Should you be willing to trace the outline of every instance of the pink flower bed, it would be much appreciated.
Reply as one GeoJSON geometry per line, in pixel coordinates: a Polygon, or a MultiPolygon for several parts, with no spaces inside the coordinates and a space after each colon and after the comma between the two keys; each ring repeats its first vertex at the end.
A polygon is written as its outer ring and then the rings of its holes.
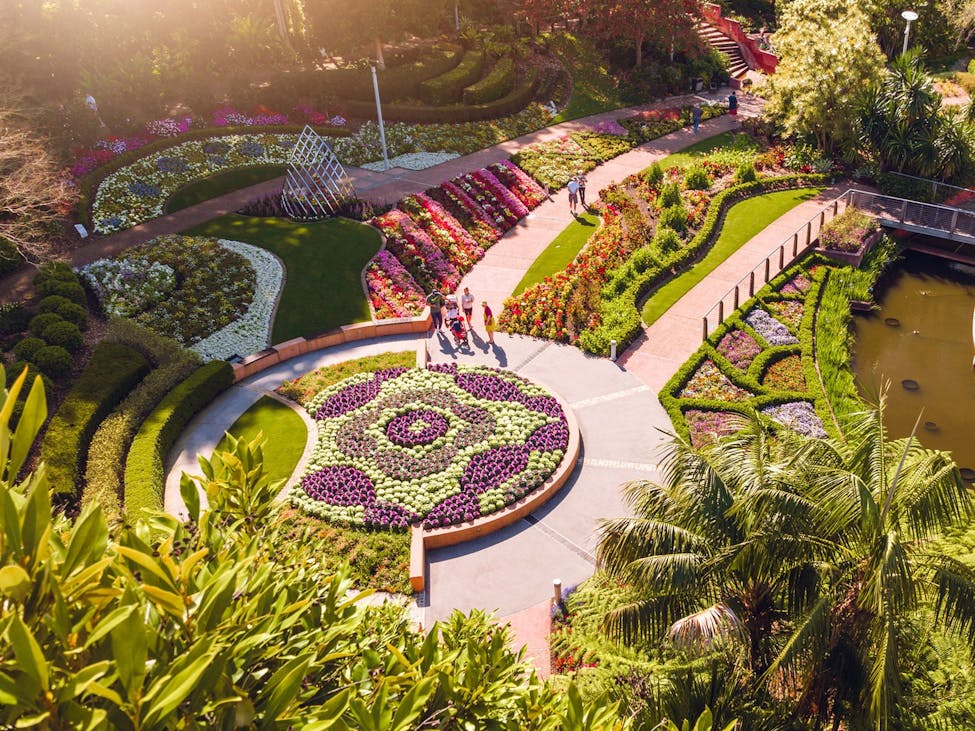
{"type": "Polygon", "coordinates": [[[528,210],[538,206],[546,197],[545,193],[541,186],[523,171],[507,159],[489,166],[488,170],[516,196],[528,210]]]}
{"type": "Polygon", "coordinates": [[[407,270],[419,286],[425,291],[436,289],[452,292],[460,282],[461,275],[424,231],[418,227],[406,213],[394,208],[392,211],[372,219],[372,223],[379,228],[387,237],[387,247],[407,270]]]}
{"type": "Polygon", "coordinates": [[[461,273],[466,273],[484,254],[484,250],[466,230],[435,201],[423,193],[404,198],[399,205],[419,226],[423,228],[433,241],[461,273]]]}
{"type": "Polygon", "coordinates": [[[684,416],[688,425],[691,442],[696,449],[709,445],[721,437],[735,433],[741,427],[743,419],[742,415],[733,412],[719,411],[709,411],[697,409],[692,409],[685,412],[684,416]]]}
{"type": "Polygon", "coordinates": [[[417,316],[421,313],[425,304],[425,297],[423,292],[409,273],[390,251],[383,249],[369,263],[365,275],[368,292],[377,319],[382,319],[417,316]]]}
{"type": "Polygon", "coordinates": [[[746,371],[756,356],[761,352],[762,348],[752,336],[739,329],[734,329],[725,334],[717,345],[717,351],[723,355],[737,368],[742,371],[746,371]]]}
{"type": "Polygon", "coordinates": [[[466,192],[452,181],[447,181],[432,192],[441,193],[447,198],[445,202],[459,208],[455,216],[459,221],[464,221],[464,214],[470,217],[471,221],[466,227],[480,242],[483,247],[487,248],[499,239],[503,231],[499,224],[466,192]]]}

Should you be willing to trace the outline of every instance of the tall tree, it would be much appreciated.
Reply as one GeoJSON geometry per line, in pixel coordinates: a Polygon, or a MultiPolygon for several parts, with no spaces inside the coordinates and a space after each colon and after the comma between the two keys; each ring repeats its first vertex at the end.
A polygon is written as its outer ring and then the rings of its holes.
{"type": "Polygon", "coordinates": [[[788,135],[813,137],[820,148],[828,153],[853,148],[856,111],[864,91],[880,77],[885,61],[866,16],[859,4],[836,0],[791,0],[779,8],[779,30],[773,38],[780,60],[775,73],[765,84],[763,94],[767,99],[766,113],[781,123],[788,135]]]}
{"type": "Polygon", "coordinates": [[[588,15],[589,30],[595,37],[607,40],[626,39],[635,49],[635,65],[640,68],[643,64],[643,45],[649,44],[661,49],[681,51],[696,47],[697,36],[693,26],[694,19],[700,15],[697,0],[593,0],[588,15]]]}

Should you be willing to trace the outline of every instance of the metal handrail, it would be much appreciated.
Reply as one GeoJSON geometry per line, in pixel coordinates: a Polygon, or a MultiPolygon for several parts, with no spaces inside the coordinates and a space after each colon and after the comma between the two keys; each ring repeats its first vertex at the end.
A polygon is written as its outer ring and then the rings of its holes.
{"type": "Polygon", "coordinates": [[[764,284],[793,264],[796,260],[810,249],[814,240],[812,233],[812,225],[818,218],[817,238],[819,232],[825,224],[827,212],[832,211],[829,220],[838,215],[840,203],[844,202],[844,207],[849,204],[849,196],[852,191],[848,190],[828,204],[804,223],[792,234],[784,239],[782,243],[771,250],[762,263],[753,268],[750,272],[739,279],[707,312],[702,319],[702,340],[706,341],[709,334],[709,318],[717,311],[717,328],[724,320],[724,301],[733,294],[732,313],[739,308],[740,292],[747,279],[748,282],[748,299],[755,295],[755,273],[764,268],[764,284]],[[774,274],[771,273],[771,261],[778,254],[778,268],[774,274]],[[792,253],[787,263],[785,259],[786,247],[791,241],[792,253]],[[805,231],[805,243],[800,251],[799,244],[799,237],[805,231]]]}
{"type": "MultiPolygon", "coordinates": [[[[850,189],[843,194],[844,197],[853,194],[858,197],[863,196],[873,199],[882,199],[888,201],[896,202],[910,206],[916,206],[934,208],[939,210],[963,213],[971,216],[975,216],[975,211],[968,209],[936,203],[932,203],[872,192],[868,191],[856,190],[850,189]]],[[[960,189],[963,190],[971,190],[969,189],[960,189]]]]}
{"type": "Polygon", "coordinates": [[[947,188],[955,191],[975,193],[975,189],[958,186],[927,178],[891,171],[887,171],[884,175],[894,176],[908,179],[931,185],[932,191],[932,196],[936,197],[938,188],[947,188]]]}

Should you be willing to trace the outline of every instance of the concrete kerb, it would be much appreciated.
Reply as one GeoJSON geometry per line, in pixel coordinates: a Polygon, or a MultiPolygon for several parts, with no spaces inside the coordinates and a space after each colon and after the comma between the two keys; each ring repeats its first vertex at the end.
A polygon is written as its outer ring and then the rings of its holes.
{"type": "Polygon", "coordinates": [[[443,528],[427,529],[415,525],[411,529],[410,558],[410,583],[415,592],[426,590],[426,553],[428,549],[440,548],[454,545],[487,535],[513,524],[541,507],[557,493],[568,481],[575,470],[581,447],[581,439],[578,421],[570,406],[557,392],[533,379],[535,383],[544,387],[557,399],[565,416],[569,433],[569,440],[563,457],[556,469],[540,486],[519,500],[494,513],[464,523],[443,528]]]}

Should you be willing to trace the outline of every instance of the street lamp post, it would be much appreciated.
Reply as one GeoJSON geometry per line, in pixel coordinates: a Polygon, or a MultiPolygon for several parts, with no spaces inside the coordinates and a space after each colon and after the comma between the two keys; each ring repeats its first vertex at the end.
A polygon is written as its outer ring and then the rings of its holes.
{"type": "Polygon", "coordinates": [[[905,26],[902,54],[906,54],[908,49],[911,24],[914,21],[919,17],[917,12],[910,10],[906,10],[901,13],[901,17],[906,21],[906,28],[905,26]]]}
{"type": "Polygon", "coordinates": [[[460,29],[459,14],[458,2],[455,0],[454,7],[455,31],[459,33],[460,29]]]}
{"type": "Polygon", "coordinates": [[[376,66],[375,62],[370,64],[377,112],[378,123],[383,157],[384,170],[389,170],[389,165],[386,141],[381,106],[376,66]]]}

